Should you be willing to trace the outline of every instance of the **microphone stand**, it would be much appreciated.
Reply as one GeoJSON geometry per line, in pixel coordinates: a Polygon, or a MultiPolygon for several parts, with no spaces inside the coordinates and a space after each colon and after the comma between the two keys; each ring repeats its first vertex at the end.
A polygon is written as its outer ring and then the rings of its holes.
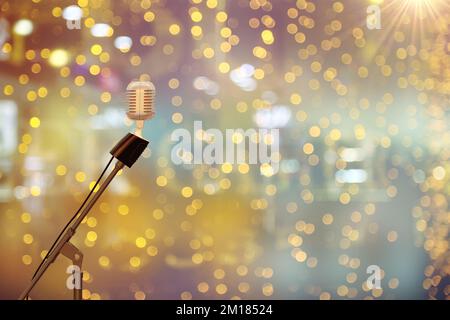
{"type": "MultiPolygon", "coordinates": [[[[46,260],[33,278],[28,286],[22,293],[19,298],[21,300],[27,299],[28,295],[49,267],[61,253],[68,258],[81,270],[83,256],[82,252],[73,245],[70,242],[78,227],[114,178],[120,170],[126,166],[130,168],[140,156],[148,145],[148,141],[134,134],[129,133],[120,140],[110,152],[117,160],[113,170],[112,170],[93,197],[87,204],[74,222],[68,228],[53,249],[46,260]]],[[[74,300],[82,300],[82,274],[81,272],[78,284],[75,280],[74,291],[74,300]]]]}

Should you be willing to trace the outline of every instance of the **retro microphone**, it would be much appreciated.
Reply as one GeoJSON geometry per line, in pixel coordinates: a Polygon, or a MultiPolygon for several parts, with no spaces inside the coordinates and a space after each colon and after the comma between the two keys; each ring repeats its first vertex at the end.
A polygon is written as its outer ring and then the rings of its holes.
{"type": "Polygon", "coordinates": [[[144,125],[144,121],[151,119],[155,115],[154,108],[155,87],[150,81],[133,81],[127,86],[128,106],[128,110],[127,115],[129,119],[136,121],[136,129],[134,134],[128,133],[110,152],[113,156],[129,167],[131,167],[145,149],[149,142],[142,137],[142,130],[144,125]]]}
{"type": "Polygon", "coordinates": [[[155,87],[151,82],[147,81],[133,81],[127,86],[128,106],[128,110],[127,115],[129,119],[136,120],[136,129],[135,134],[142,138],[142,131],[145,120],[151,119],[155,115],[153,105],[154,107],[155,87]]]}
{"type": "Polygon", "coordinates": [[[19,299],[27,299],[30,292],[56,258],[61,254],[72,260],[72,274],[73,280],[70,284],[73,290],[73,298],[76,300],[82,300],[82,273],[81,269],[83,257],[83,253],[70,242],[78,227],[116,175],[121,170],[126,166],[130,168],[137,160],[150,142],[142,138],[142,131],[145,120],[151,119],[154,115],[154,107],[155,87],[151,82],[143,81],[132,81],[127,87],[128,103],[129,103],[127,115],[131,119],[136,121],[136,129],[134,134],[129,133],[120,140],[110,152],[112,156],[110,160],[81,206],[62,230],[35,272],[28,287],[24,290],[19,299]],[[115,166],[95,193],[94,191],[115,157],[117,160],[115,166]]]}

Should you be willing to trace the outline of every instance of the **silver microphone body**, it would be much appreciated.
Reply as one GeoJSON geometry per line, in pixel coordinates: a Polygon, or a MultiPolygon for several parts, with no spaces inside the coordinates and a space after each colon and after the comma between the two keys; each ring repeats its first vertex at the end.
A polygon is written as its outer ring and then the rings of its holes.
{"type": "Polygon", "coordinates": [[[153,84],[149,81],[131,81],[127,87],[128,105],[128,110],[127,115],[129,119],[136,121],[136,128],[135,135],[142,137],[142,130],[144,125],[144,121],[150,119],[155,115],[154,108],[155,88],[153,84]]]}

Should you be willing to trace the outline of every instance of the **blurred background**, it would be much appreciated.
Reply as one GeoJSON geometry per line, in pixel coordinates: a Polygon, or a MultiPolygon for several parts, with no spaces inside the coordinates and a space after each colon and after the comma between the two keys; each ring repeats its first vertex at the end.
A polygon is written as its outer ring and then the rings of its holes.
{"type": "MultiPolygon", "coordinates": [[[[450,165],[449,99],[450,87],[450,3],[446,0],[343,0],[339,1],[273,0],[80,0],[76,1],[0,0],[0,299],[16,299],[28,283],[34,271],[61,228],[77,209],[108,160],[110,148],[132,127],[126,117],[125,87],[132,79],[151,80],[156,86],[156,116],[145,125],[144,135],[151,143],[136,165],[118,175],[71,241],[84,252],[84,299],[449,299],[450,285],[449,223],[450,165]],[[255,165],[174,165],[171,159],[171,132],[179,127],[193,131],[193,121],[203,121],[203,128],[280,128],[280,171],[274,175],[255,165]],[[381,289],[370,290],[366,284],[368,265],[378,265],[382,271],[381,289]],[[367,28],[367,7],[378,5],[381,29],[367,28]]],[[[30,295],[34,299],[71,299],[73,293],[65,287],[70,261],[60,256],[30,295]]]]}

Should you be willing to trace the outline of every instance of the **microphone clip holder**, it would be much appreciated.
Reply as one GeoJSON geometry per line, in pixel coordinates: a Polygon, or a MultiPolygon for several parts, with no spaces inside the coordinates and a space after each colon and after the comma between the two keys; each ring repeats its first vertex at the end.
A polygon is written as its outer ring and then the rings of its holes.
{"type": "Polygon", "coordinates": [[[121,139],[114,147],[110,152],[113,156],[128,167],[130,168],[137,160],[144,151],[149,143],[150,142],[138,136],[131,133],[129,133],[121,139]]]}

